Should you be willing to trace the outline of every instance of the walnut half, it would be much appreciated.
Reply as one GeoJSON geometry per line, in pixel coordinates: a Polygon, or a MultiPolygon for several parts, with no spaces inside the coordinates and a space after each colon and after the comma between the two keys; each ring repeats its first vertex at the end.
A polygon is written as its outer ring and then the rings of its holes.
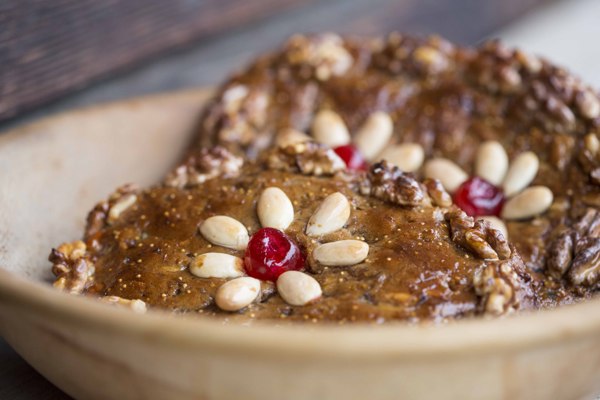
{"type": "Polygon", "coordinates": [[[86,254],[87,249],[85,243],[81,241],[61,244],[57,249],[53,249],[48,260],[53,263],[52,271],[57,278],[53,285],[54,287],[72,294],[80,294],[93,282],[95,269],[93,264],[89,259],[86,254]]]}
{"type": "Polygon", "coordinates": [[[566,276],[573,285],[590,287],[600,282],[600,211],[590,208],[573,227],[561,232],[552,242],[549,249],[547,262],[546,266],[549,274],[559,279],[566,276]]]}
{"type": "Polygon", "coordinates": [[[491,261],[475,272],[473,281],[476,294],[481,298],[480,307],[483,313],[496,316],[511,312],[517,309],[520,303],[517,294],[520,287],[519,276],[515,270],[511,267],[511,261],[505,260],[501,261],[491,261]]]}
{"type": "Polygon", "coordinates": [[[315,142],[300,142],[277,148],[268,155],[267,162],[269,168],[280,170],[295,172],[299,172],[305,175],[321,176],[322,175],[334,175],[336,172],[345,170],[346,165],[342,159],[332,150],[315,142]]]}
{"type": "Polygon", "coordinates": [[[462,210],[456,209],[446,212],[445,217],[450,226],[452,240],[457,244],[469,250],[481,259],[508,259],[511,255],[511,250],[506,239],[500,231],[491,227],[489,223],[481,219],[476,221],[471,217],[467,216],[462,210]]]}
{"type": "Polygon", "coordinates": [[[361,186],[361,192],[365,195],[369,195],[393,203],[405,206],[416,206],[421,204],[426,198],[424,191],[416,179],[411,175],[402,171],[397,167],[390,164],[384,160],[373,165],[368,172],[367,179],[361,186]]]}

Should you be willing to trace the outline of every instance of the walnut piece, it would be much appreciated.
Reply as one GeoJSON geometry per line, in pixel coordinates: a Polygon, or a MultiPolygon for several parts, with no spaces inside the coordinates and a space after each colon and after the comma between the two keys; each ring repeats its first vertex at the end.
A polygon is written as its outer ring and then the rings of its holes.
{"type": "Polygon", "coordinates": [[[480,219],[476,221],[471,217],[467,216],[462,210],[455,209],[445,213],[445,218],[448,222],[450,226],[452,241],[470,251],[480,258],[485,259],[508,259],[511,255],[511,250],[506,239],[500,231],[491,227],[487,221],[480,219]]]}
{"type": "Polygon", "coordinates": [[[511,265],[511,261],[503,260],[505,261],[494,261],[486,263],[486,265],[476,271],[473,278],[473,281],[476,294],[481,297],[480,304],[481,312],[496,316],[511,312],[518,308],[520,303],[517,293],[521,287],[520,282],[519,275],[511,265]]]}
{"type": "Polygon", "coordinates": [[[84,242],[79,241],[68,243],[61,244],[57,249],[52,249],[51,253],[48,260],[53,263],[52,270],[54,274],[57,278],[53,285],[57,288],[72,294],[80,294],[92,283],[95,270],[94,265],[86,255],[86,246],[84,242]]]}
{"type": "Polygon", "coordinates": [[[550,275],[558,279],[566,276],[573,285],[591,287],[597,284],[600,280],[600,211],[589,208],[576,224],[558,234],[549,247],[548,256],[546,267],[550,275]]]}
{"type": "Polygon", "coordinates": [[[186,163],[178,167],[167,176],[164,183],[168,186],[180,188],[190,188],[198,185],[210,179],[217,177],[227,178],[236,176],[239,172],[243,164],[243,159],[233,154],[224,148],[219,146],[208,149],[204,148],[197,153],[191,156],[187,159],[186,163]]]}
{"type": "Polygon", "coordinates": [[[102,230],[108,225],[117,221],[121,214],[134,204],[137,200],[135,193],[139,188],[133,184],[127,184],[118,188],[112,193],[107,201],[103,201],[97,204],[92,211],[87,216],[86,237],[92,237],[102,230]]]}
{"type": "Polygon", "coordinates": [[[409,174],[403,172],[398,167],[393,166],[384,160],[373,165],[367,175],[367,179],[361,187],[361,192],[365,195],[369,195],[393,203],[406,206],[416,206],[422,203],[425,199],[425,194],[418,181],[409,174]]]}
{"type": "Polygon", "coordinates": [[[288,63],[292,66],[305,66],[310,68],[312,76],[321,81],[327,81],[330,77],[343,75],[349,70],[353,63],[353,59],[351,55],[345,47],[342,38],[335,34],[329,33],[308,36],[300,35],[296,35],[290,38],[286,45],[284,53],[288,63]]]}
{"type": "Polygon", "coordinates": [[[437,179],[426,178],[423,183],[426,188],[429,195],[432,200],[433,204],[440,207],[449,207],[453,204],[452,198],[447,192],[444,188],[441,182],[437,179]]]}
{"type": "Polygon", "coordinates": [[[276,148],[268,155],[267,162],[269,168],[294,172],[299,172],[305,175],[321,176],[322,175],[332,175],[339,171],[345,170],[346,166],[343,160],[332,150],[315,142],[303,142],[301,143],[296,143],[283,147],[276,148]]]}

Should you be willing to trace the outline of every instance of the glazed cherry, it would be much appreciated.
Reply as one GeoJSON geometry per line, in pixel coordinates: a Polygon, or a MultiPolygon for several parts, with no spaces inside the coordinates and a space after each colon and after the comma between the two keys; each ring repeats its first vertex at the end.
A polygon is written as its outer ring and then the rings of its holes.
{"type": "Polygon", "coordinates": [[[457,205],[470,216],[481,216],[492,215],[499,216],[504,202],[504,195],[500,188],[479,177],[472,177],[459,186],[454,195],[454,202],[457,205]]]}
{"type": "Polygon", "coordinates": [[[334,152],[346,163],[348,169],[353,170],[365,170],[368,168],[368,164],[359,150],[355,146],[351,145],[342,145],[334,148],[334,152]]]}
{"type": "Polygon", "coordinates": [[[247,274],[252,277],[263,280],[276,281],[279,275],[287,271],[304,269],[305,259],[299,247],[286,235],[278,229],[266,227],[259,230],[251,237],[246,250],[244,263],[247,274]]]}

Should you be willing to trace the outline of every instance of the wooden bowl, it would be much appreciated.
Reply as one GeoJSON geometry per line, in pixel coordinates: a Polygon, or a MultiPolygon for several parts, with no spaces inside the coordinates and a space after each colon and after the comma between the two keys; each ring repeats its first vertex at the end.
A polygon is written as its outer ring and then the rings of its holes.
{"type": "Polygon", "coordinates": [[[250,327],[224,324],[199,317],[178,317],[156,312],[140,315],[114,308],[90,299],[60,293],[51,287],[47,256],[51,247],[80,237],[86,212],[121,183],[136,182],[145,185],[158,181],[180,156],[191,135],[207,92],[200,90],[144,98],[66,113],[0,135],[0,332],[13,347],[42,374],[73,397],[83,399],[323,399],[368,400],[409,398],[420,399],[576,399],[600,391],[600,299],[559,309],[492,320],[477,319],[440,326],[408,326],[401,324],[377,325],[276,327],[266,323],[250,327]]]}

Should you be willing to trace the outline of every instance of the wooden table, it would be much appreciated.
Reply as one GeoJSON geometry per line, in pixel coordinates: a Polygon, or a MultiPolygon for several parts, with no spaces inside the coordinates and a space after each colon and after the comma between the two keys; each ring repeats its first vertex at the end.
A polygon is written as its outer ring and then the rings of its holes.
{"type": "MultiPolygon", "coordinates": [[[[473,44],[495,33],[511,42],[548,56],[584,75],[586,79],[600,86],[600,75],[595,73],[600,65],[600,50],[589,51],[599,33],[600,25],[592,22],[582,23],[586,15],[600,15],[600,3],[596,0],[580,0],[557,2],[549,0],[509,0],[501,1],[465,0],[408,0],[404,1],[384,0],[335,0],[318,2],[289,9],[265,20],[247,24],[199,41],[186,49],[180,49],[130,71],[110,78],[71,95],[0,124],[0,131],[61,110],[106,101],[193,86],[211,86],[225,78],[228,73],[241,67],[256,54],[279,43],[294,32],[333,31],[355,34],[380,34],[393,30],[421,33],[438,33],[462,44],[473,44]],[[574,37],[582,41],[587,51],[584,56],[579,56],[572,44],[574,37]],[[514,23],[516,17],[541,4],[537,10],[514,23]],[[570,34],[571,41],[560,40],[570,34]],[[565,60],[576,60],[571,65],[565,60]]],[[[0,399],[65,399],[69,398],[38,374],[0,339],[0,399]]]]}

